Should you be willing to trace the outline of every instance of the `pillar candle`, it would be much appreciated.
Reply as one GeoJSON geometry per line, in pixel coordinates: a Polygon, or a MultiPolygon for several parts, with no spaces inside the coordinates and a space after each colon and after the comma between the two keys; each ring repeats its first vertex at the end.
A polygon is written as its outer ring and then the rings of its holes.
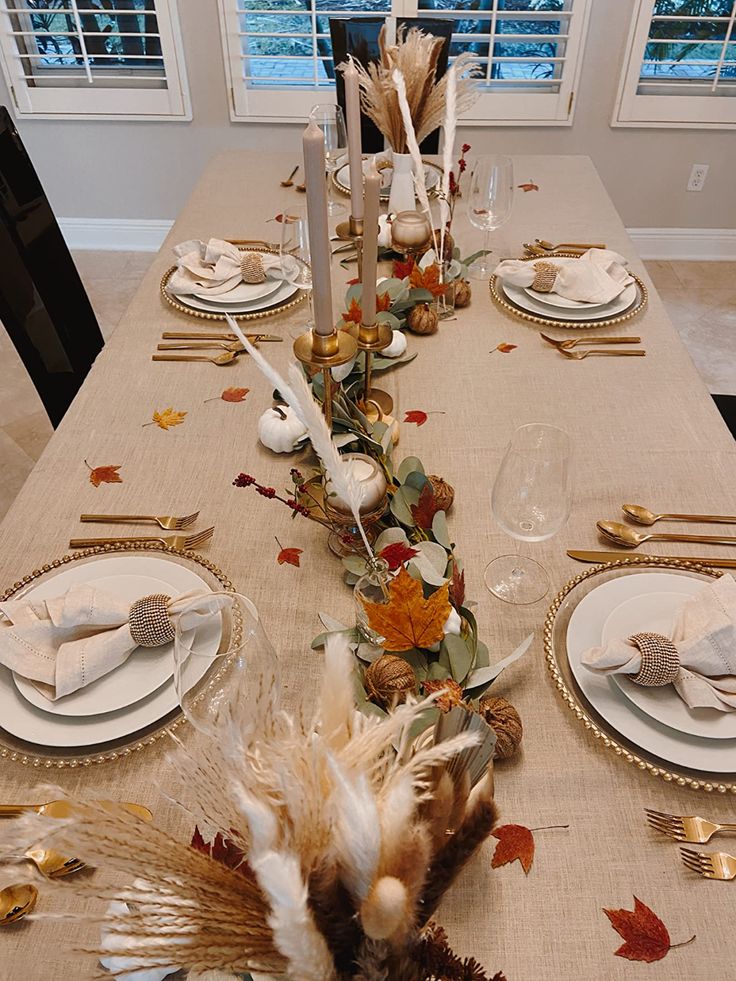
{"type": "Polygon", "coordinates": [[[331,262],[328,220],[324,134],[314,120],[310,121],[303,135],[303,150],[311,266],[312,270],[314,323],[315,334],[328,335],[334,331],[331,283],[331,262]]]}
{"type": "Polygon", "coordinates": [[[365,209],[362,270],[362,306],[363,323],[368,326],[375,324],[376,314],[376,286],[378,235],[379,204],[381,177],[373,163],[365,179],[365,209]]]}
{"type": "Polygon", "coordinates": [[[362,148],[361,129],[360,96],[358,77],[358,73],[352,58],[349,58],[347,66],[343,72],[345,87],[346,119],[348,134],[348,144],[351,199],[351,216],[356,219],[362,219],[364,214],[363,193],[362,148]]]}

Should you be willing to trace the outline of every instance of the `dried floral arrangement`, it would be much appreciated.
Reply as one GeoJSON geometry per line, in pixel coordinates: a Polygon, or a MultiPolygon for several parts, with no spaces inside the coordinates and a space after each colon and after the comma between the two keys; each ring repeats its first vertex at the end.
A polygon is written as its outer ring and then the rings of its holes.
{"type": "Polygon", "coordinates": [[[334,637],[327,646],[318,699],[305,695],[296,712],[284,708],[275,658],[267,642],[238,686],[238,673],[228,689],[229,697],[185,745],[178,742],[169,764],[178,784],[173,798],[187,812],[195,829],[191,845],[126,812],[98,802],[76,803],[69,818],[55,819],[33,814],[6,823],[0,831],[3,852],[17,854],[39,840],[126,878],[127,886],[73,883],[65,887],[112,903],[104,917],[101,946],[95,950],[115,975],[139,970],[187,968],[191,979],[208,970],[253,971],[292,981],[378,981],[489,980],[477,961],[455,957],[442,930],[429,922],[445,892],[497,823],[492,778],[493,731],[477,716],[462,709],[444,717],[418,742],[411,733],[415,722],[433,702],[409,700],[381,719],[365,716],[353,705],[353,659],[344,641],[334,637]]]}

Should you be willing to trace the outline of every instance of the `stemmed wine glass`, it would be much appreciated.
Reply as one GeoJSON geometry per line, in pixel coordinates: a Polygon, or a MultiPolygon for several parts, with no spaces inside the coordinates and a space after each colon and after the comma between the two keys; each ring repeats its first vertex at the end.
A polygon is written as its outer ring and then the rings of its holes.
{"type": "Polygon", "coordinates": [[[310,116],[322,129],[324,136],[325,148],[328,209],[328,214],[332,217],[346,212],[346,206],[340,202],[333,201],[331,192],[332,176],[337,169],[341,160],[347,152],[347,130],[343,109],[335,103],[326,105],[315,105],[310,112],[310,116]]]}
{"type": "MultiPolygon", "coordinates": [[[[505,223],[510,216],[513,199],[513,164],[510,157],[501,155],[480,156],[476,162],[472,172],[468,197],[468,215],[472,225],[484,231],[483,250],[488,253],[490,233],[505,223]]],[[[469,267],[472,278],[483,279],[490,277],[492,264],[487,254],[479,256],[469,267]]]]}
{"type": "MultiPolygon", "coordinates": [[[[570,511],[570,440],[565,432],[551,425],[533,423],[517,428],[511,439],[494,482],[491,497],[491,509],[496,522],[508,534],[519,541],[540,542],[556,534],[566,522],[570,511]]],[[[487,565],[483,576],[486,586],[498,598],[510,603],[522,605],[536,602],[548,593],[549,579],[544,568],[534,560],[514,554],[499,556],[487,565]]]]}
{"type": "Polygon", "coordinates": [[[282,210],[281,233],[279,251],[282,279],[308,294],[311,320],[312,277],[307,209],[306,205],[290,205],[282,210]]]}

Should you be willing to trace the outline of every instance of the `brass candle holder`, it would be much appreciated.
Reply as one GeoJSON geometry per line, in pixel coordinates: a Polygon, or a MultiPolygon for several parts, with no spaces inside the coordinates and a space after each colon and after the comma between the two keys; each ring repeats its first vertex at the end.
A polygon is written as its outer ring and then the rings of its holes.
{"type": "Polygon", "coordinates": [[[388,325],[377,323],[372,325],[360,324],[357,335],[357,348],[365,353],[365,361],[363,395],[363,400],[366,405],[370,401],[374,401],[379,405],[383,413],[390,414],[393,409],[393,399],[387,392],[372,387],[372,362],[373,354],[385,349],[391,344],[393,337],[393,331],[388,325]]]}
{"type": "Polygon", "coordinates": [[[364,220],[355,218],[351,215],[347,221],[339,223],[336,227],[335,232],[338,238],[344,241],[353,241],[356,250],[358,273],[358,279],[362,280],[363,239],[364,225],[364,220]]]}
{"type": "Polygon", "coordinates": [[[333,330],[331,334],[320,334],[312,329],[295,339],[293,350],[296,357],[300,362],[314,369],[322,371],[325,395],[323,404],[325,419],[330,429],[332,425],[332,404],[333,382],[330,369],[345,364],[356,357],[358,349],[357,339],[344,331],[333,330]]]}

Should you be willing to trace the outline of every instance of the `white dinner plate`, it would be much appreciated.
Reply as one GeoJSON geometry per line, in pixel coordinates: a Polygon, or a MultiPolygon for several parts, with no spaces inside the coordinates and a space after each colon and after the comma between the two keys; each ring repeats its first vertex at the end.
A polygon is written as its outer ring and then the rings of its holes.
{"type": "Polygon", "coordinates": [[[594,303],[570,299],[553,292],[547,293],[536,291],[530,287],[523,290],[532,299],[543,304],[567,310],[594,310],[607,305],[607,303],[594,303]]]}
{"type": "Polygon", "coordinates": [[[570,668],[582,693],[596,711],[623,737],[644,750],[675,766],[716,773],[732,773],[736,768],[736,739],[706,738],[678,731],[657,721],[642,711],[627,698],[612,678],[591,671],[582,664],[582,655],[589,649],[602,643],[604,625],[612,610],[633,597],[650,593],[677,593],[684,598],[693,595],[706,585],[706,580],[690,576],[652,571],[622,576],[608,581],[595,588],[582,599],[571,615],[567,630],[567,654],[570,668]]]}
{"type": "Polygon", "coordinates": [[[551,319],[559,319],[565,321],[593,321],[597,319],[608,319],[622,313],[630,307],[637,299],[637,284],[633,283],[626,287],[622,293],[614,300],[593,310],[589,309],[568,309],[556,311],[552,310],[549,305],[528,295],[525,289],[512,285],[501,280],[497,280],[508,299],[517,306],[531,313],[551,319]]]}
{"type": "Polygon", "coordinates": [[[273,294],[281,287],[283,280],[279,279],[267,278],[263,283],[253,284],[241,282],[227,292],[215,295],[203,291],[191,294],[197,298],[209,303],[215,303],[221,305],[240,305],[262,299],[273,294]]]}
{"type": "Polygon", "coordinates": [[[268,296],[238,305],[220,304],[213,299],[206,302],[191,295],[183,297],[174,294],[170,294],[178,303],[201,311],[226,313],[235,314],[263,310],[287,301],[296,293],[298,288],[290,283],[286,282],[280,284],[278,290],[268,296]]]}
{"type": "MultiPolygon", "coordinates": [[[[434,189],[438,184],[440,179],[440,175],[439,171],[425,161],[425,186],[428,191],[434,189]]],[[[335,176],[336,181],[344,190],[349,191],[351,187],[350,181],[349,164],[346,164],[338,169],[335,176]]],[[[380,193],[381,198],[386,199],[390,196],[392,168],[387,168],[381,171],[382,181],[382,185],[380,193]]],[[[364,171],[366,168],[367,161],[364,161],[364,171]]]]}
{"type": "MultiPolygon", "coordinates": [[[[71,717],[53,715],[30,704],[16,688],[9,669],[0,667],[0,727],[25,742],[56,748],[80,748],[124,738],[159,721],[179,706],[173,678],[146,697],[125,708],[99,716],[71,717]]],[[[210,586],[196,573],[187,567],[153,556],[110,556],[68,568],[48,580],[55,587],[49,595],[76,582],[88,581],[91,575],[96,573],[103,577],[119,575],[142,575],[159,580],[178,593],[196,588],[209,590],[210,586]]],[[[219,645],[222,628],[221,615],[210,619],[196,630],[194,643],[198,655],[187,658],[182,671],[183,684],[187,691],[206,674],[219,645]]]]}
{"type": "MultiPolygon", "coordinates": [[[[678,731],[713,739],[736,739],[736,712],[722,712],[711,708],[691,710],[671,685],[660,687],[647,687],[635,684],[627,675],[618,674],[611,676],[626,697],[652,718],[678,731]]],[[[671,636],[675,621],[687,597],[679,592],[653,592],[645,591],[621,603],[610,613],[603,626],[602,636],[604,643],[617,638],[625,638],[642,631],[649,631],[671,636]]]]}
{"type": "MultiPolygon", "coordinates": [[[[121,666],[91,684],[55,701],[49,700],[27,679],[14,673],[13,679],[18,689],[27,701],[44,711],[61,716],[95,716],[119,710],[149,695],[174,675],[174,643],[155,648],[137,648],[121,666]]],[[[146,595],[162,593],[174,596],[181,593],[163,580],[139,575],[118,575],[99,577],[92,572],[86,575],[83,581],[88,582],[128,603],[146,595]]],[[[60,584],[56,576],[29,590],[23,598],[39,601],[58,595],[71,584],[60,584]]],[[[193,632],[188,632],[183,638],[188,647],[194,641],[193,632]]]]}

